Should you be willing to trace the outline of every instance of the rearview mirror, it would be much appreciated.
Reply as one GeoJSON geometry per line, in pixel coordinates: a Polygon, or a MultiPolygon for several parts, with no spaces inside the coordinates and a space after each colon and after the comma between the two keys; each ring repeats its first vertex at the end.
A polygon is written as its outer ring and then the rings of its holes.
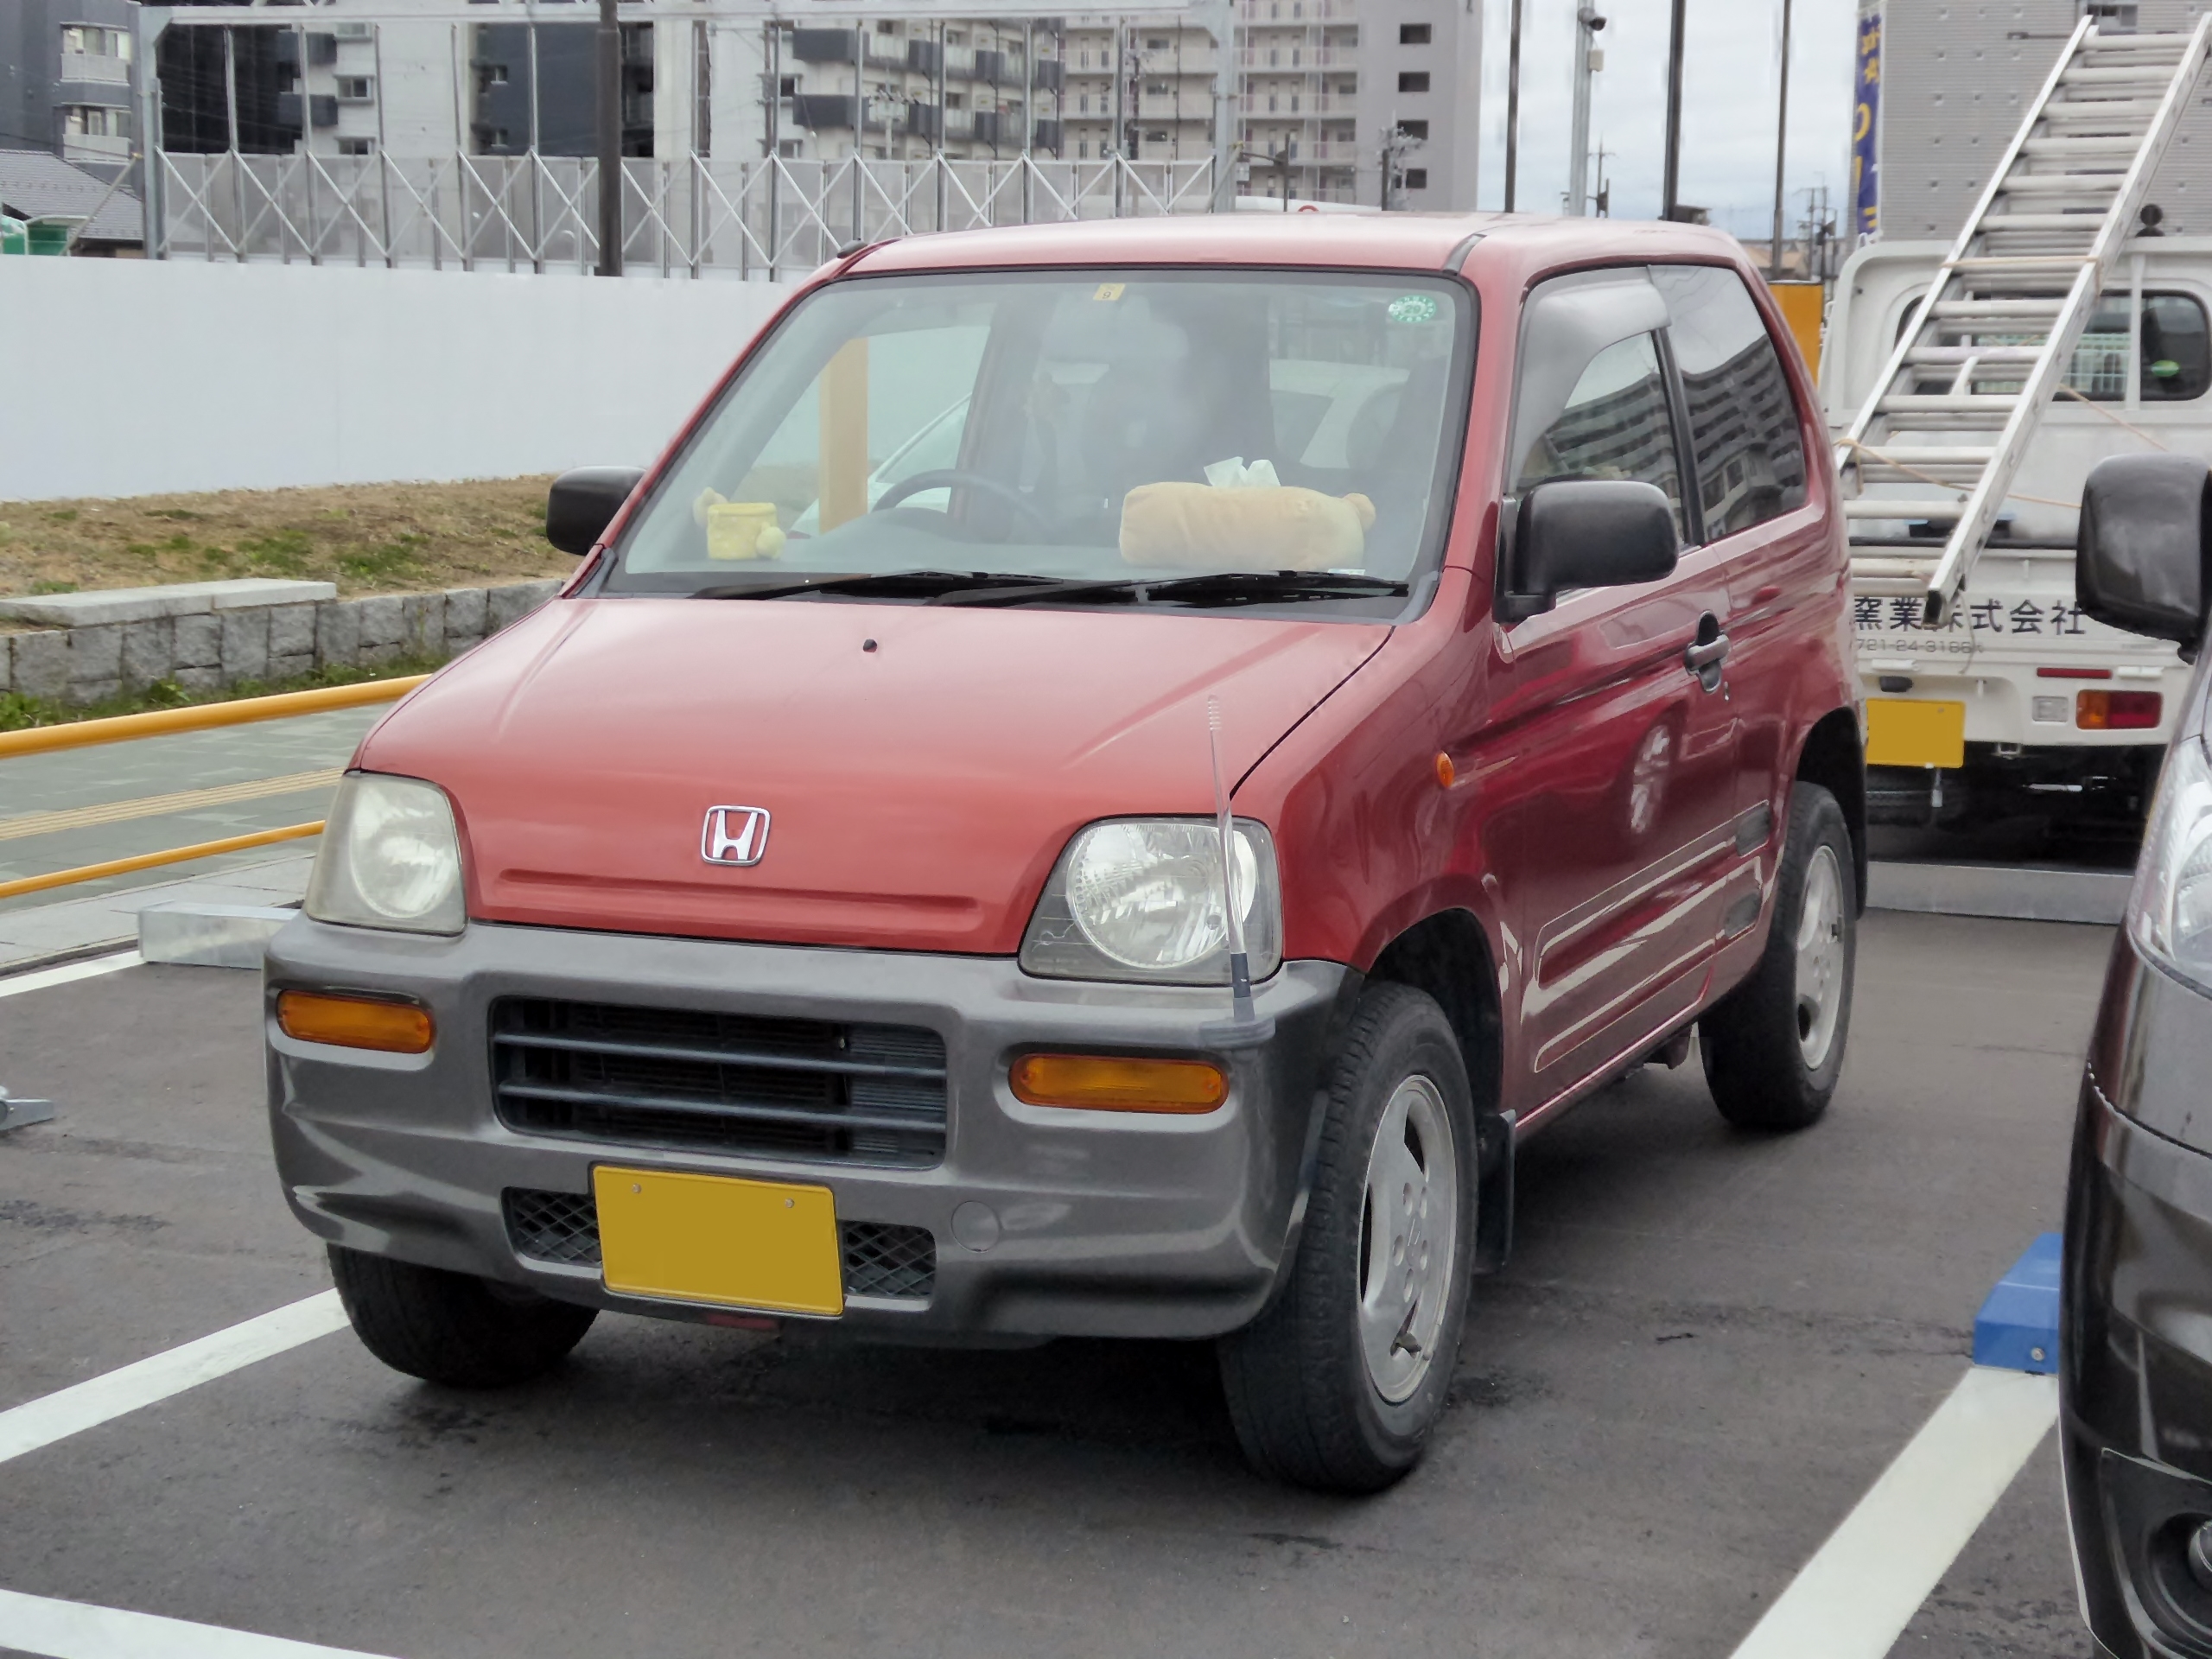
{"type": "Polygon", "coordinates": [[[2127,632],[2178,643],[2191,658],[2205,628],[2206,502],[2209,471],[2203,461],[2177,454],[2139,454],[2107,458],[2091,469],[2084,484],[2077,539],[2075,573],[2077,603],[2089,617],[2127,632]]]}
{"type": "Polygon", "coordinates": [[[644,475],[642,469],[621,467],[588,467],[569,470],[557,477],[549,491],[544,532],[550,544],[561,550],[581,556],[594,546],[644,475]]]}
{"type": "Polygon", "coordinates": [[[1675,571],[1680,545],[1672,507],[1666,495],[1652,484],[1633,480],[1559,480],[1537,484],[1522,498],[1515,524],[1507,593],[1499,601],[1499,620],[1510,623],[1550,609],[1562,590],[1652,582],[1675,571]]]}

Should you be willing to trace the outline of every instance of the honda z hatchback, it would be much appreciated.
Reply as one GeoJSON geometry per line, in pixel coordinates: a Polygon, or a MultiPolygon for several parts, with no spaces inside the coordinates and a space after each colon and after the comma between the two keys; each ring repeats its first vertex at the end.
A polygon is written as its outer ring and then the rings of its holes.
{"type": "Polygon", "coordinates": [[[303,914],[275,939],[266,970],[272,1128],[289,1201],[321,1238],[361,1338],[400,1370],[459,1386],[507,1382],[553,1365],[603,1309],[718,1323],[810,1320],[910,1339],[1216,1338],[1236,1428],[1257,1467],[1325,1489],[1376,1490],[1414,1465],[1446,1398],[1474,1275],[1505,1255],[1516,1141],[1632,1066],[1683,1057],[1694,1027],[1719,1109],[1738,1125],[1790,1129],[1821,1114],[1844,1058],[1864,855],[1861,758],[1839,516],[1812,388],[1764,290],[1732,239],[1687,226],[1392,215],[1128,222],[924,237],[853,252],[793,296],[656,467],[569,474],[552,490],[548,534],[585,560],[564,594],[414,693],[362,743],[333,813],[303,914]]]}

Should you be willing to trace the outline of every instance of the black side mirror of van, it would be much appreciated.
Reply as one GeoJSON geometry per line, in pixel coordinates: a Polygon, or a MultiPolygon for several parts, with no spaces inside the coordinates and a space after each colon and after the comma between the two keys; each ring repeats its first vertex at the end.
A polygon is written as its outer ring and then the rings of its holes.
{"type": "Polygon", "coordinates": [[[556,479],[548,494],[545,525],[546,538],[555,548],[578,556],[587,553],[596,543],[644,475],[642,469],[622,467],[588,467],[569,470],[556,479]]]}
{"type": "Polygon", "coordinates": [[[2109,626],[2148,637],[2175,641],[2192,660],[2205,628],[2209,468],[2202,460],[2179,454],[2139,454],[2111,457],[2092,467],[2084,484],[2077,539],[2075,573],[2077,601],[2083,613],[2109,626]]]}
{"type": "Polygon", "coordinates": [[[1652,582],[1674,573],[1680,544],[1671,504],[1659,487],[1633,480],[1559,480],[1539,483],[1521,498],[1507,563],[1510,581],[1498,605],[1499,620],[1510,623],[1550,609],[1562,590],[1652,582]]]}

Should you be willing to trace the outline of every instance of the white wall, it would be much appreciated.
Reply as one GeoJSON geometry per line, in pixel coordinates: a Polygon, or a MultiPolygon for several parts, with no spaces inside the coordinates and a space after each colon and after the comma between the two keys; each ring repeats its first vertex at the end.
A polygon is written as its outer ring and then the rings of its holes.
{"type": "Polygon", "coordinates": [[[764,283],[294,266],[21,257],[0,258],[0,500],[520,475],[582,464],[648,464],[789,289],[764,283]]]}

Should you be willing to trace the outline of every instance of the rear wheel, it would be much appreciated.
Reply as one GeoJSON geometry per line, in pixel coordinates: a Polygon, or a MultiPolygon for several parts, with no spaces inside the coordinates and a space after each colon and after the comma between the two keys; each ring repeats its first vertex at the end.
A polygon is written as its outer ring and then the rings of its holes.
{"type": "Polygon", "coordinates": [[[1476,1134],[1465,1067],[1451,1027],[1432,998],[1404,986],[1382,982],[1364,994],[1335,1066],[1306,1217],[1287,1283],[1260,1320],[1222,1340],[1220,1361],[1231,1415],[1247,1458],[1260,1472],[1318,1490],[1368,1493],[1389,1485],[1417,1464],[1446,1398],[1463,1331],[1475,1232],[1476,1134]]]}
{"type": "Polygon", "coordinates": [[[1705,1071],[1716,1103],[1727,1121],[1746,1129],[1792,1130],[1809,1126],[1824,1113],[1839,1078],[1847,1037],[1854,968],[1857,904],[1852,845],[1841,809],[1827,790],[1800,780],[1792,790],[1787,838],[1777,877],[1775,910],[1765,949],[1751,976],[1705,1015],[1699,1029],[1705,1071]]]}
{"type": "Polygon", "coordinates": [[[336,1287],[356,1334],[372,1354],[391,1368],[429,1382],[458,1388],[493,1388],[519,1382],[550,1370],[575,1346],[594,1322],[596,1310],[547,1299],[536,1293],[466,1274],[404,1262],[331,1245],[327,1252],[336,1287]]]}

